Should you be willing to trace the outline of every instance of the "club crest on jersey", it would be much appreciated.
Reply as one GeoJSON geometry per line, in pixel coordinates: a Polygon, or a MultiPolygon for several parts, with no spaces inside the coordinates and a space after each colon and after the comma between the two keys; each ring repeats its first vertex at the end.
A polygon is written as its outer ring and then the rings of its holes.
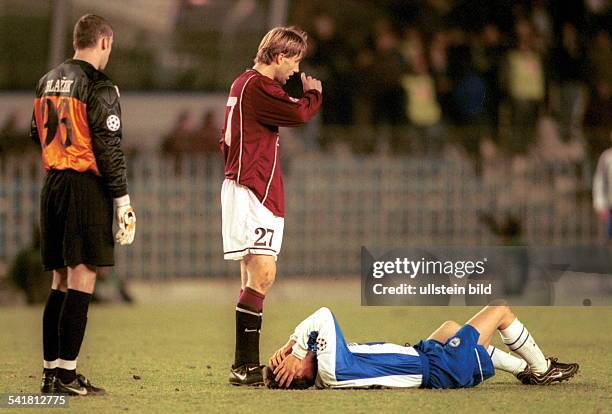
{"type": "Polygon", "coordinates": [[[461,341],[459,337],[454,337],[449,340],[449,345],[452,347],[458,347],[460,345],[461,341]]]}
{"type": "Polygon", "coordinates": [[[107,117],[106,122],[107,128],[111,131],[116,131],[120,128],[121,124],[119,117],[115,115],[111,115],[107,117]]]}

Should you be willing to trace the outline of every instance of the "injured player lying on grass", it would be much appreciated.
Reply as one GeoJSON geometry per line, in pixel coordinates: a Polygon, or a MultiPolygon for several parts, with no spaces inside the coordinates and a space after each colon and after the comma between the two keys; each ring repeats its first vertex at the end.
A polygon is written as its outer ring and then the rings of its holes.
{"type": "Polygon", "coordinates": [[[333,314],[328,308],[321,308],[300,323],[286,344],[273,354],[263,371],[265,384],[270,388],[306,389],[314,385],[320,388],[418,387],[443,389],[473,387],[494,375],[496,369],[513,374],[522,383],[528,385],[546,385],[571,379],[578,371],[579,365],[575,363],[561,363],[555,358],[546,358],[530,333],[506,304],[499,302],[485,307],[462,326],[452,321],[445,322],[425,340],[421,341],[414,346],[402,346],[385,342],[358,344],[347,343],[333,314]],[[502,341],[516,356],[498,349],[490,345],[496,330],[500,333],[502,341]]]}

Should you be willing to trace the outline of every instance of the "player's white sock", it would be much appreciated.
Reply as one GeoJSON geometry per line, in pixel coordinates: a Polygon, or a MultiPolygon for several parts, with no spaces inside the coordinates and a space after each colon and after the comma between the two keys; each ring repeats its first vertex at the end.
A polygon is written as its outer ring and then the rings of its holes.
{"type": "Polygon", "coordinates": [[[56,359],[52,361],[43,360],[43,368],[46,369],[54,369],[58,368],[59,364],[59,359],[56,359]]]}
{"type": "Polygon", "coordinates": [[[490,345],[487,350],[492,360],[493,364],[495,368],[515,375],[523,371],[527,365],[526,361],[520,358],[516,357],[497,348],[491,345],[490,345]]]}
{"type": "Polygon", "coordinates": [[[537,344],[525,326],[516,318],[506,329],[500,330],[500,334],[503,341],[513,353],[514,352],[524,359],[528,364],[533,372],[538,373],[544,373],[548,368],[548,362],[537,344]]]}

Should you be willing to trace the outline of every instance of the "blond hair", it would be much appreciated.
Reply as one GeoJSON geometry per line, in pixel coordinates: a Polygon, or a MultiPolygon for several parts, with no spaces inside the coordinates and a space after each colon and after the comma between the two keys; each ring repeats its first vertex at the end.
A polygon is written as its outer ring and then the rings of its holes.
{"type": "Polygon", "coordinates": [[[287,57],[293,57],[297,56],[300,60],[304,55],[307,48],[307,33],[296,27],[292,26],[290,27],[277,27],[272,29],[264,36],[259,45],[257,54],[254,60],[255,64],[271,64],[277,55],[282,53],[287,57]]]}

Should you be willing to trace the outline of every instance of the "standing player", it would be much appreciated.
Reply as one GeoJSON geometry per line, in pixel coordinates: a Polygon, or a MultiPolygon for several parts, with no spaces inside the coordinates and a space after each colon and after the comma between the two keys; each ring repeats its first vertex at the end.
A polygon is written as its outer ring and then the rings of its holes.
{"type": "Polygon", "coordinates": [[[261,385],[263,381],[259,359],[259,342],[264,297],[275,279],[277,256],[280,252],[284,225],[284,194],[279,151],[279,127],[294,127],[305,123],[316,114],[322,103],[322,82],[301,73],[304,95],[300,100],[291,97],[281,88],[290,76],[299,71],[299,64],[307,49],[307,35],[295,27],[277,27],[268,32],[260,43],[253,68],[244,72],[232,84],[226,108],[225,123],[220,142],[225,160],[225,178],[221,191],[223,247],[225,260],[240,260],[242,287],[236,308],[236,337],[235,360],[228,379],[233,385],[261,385]]]}
{"type": "Polygon", "coordinates": [[[43,345],[44,351],[42,392],[58,392],[73,395],[92,395],[103,394],[104,390],[93,386],[84,376],[76,373],[77,361],[85,330],[89,303],[95,286],[97,266],[114,266],[114,244],[112,230],[113,204],[119,230],[115,237],[119,244],[131,244],[134,238],[136,221],[127,190],[126,163],[120,146],[122,131],[118,89],[102,71],[107,65],[113,42],[113,31],[107,20],[95,15],[84,15],[75,25],[73,35],[74,57],[61,64],[42,77],[37,86],[31,132],[32,138],[42,146],[42,160],[47,173],[41,195],[40,219],[42,240],[41,251],[44,269],[53,272],[52,288],[43,314],[43,345]]]}
{"type": "Polygon", "coordinates": [[[329,309],[321,308],[299,324],[287,343],[273,355],[264,371],[267,385],[272,388],[284,387],[307,388],[315,384],[320,388],[414,387],[431,388],[466,388],[475,386],[494,375],[496,369],[511,373],[525,385],[546,385],[571,379],[578,371],[579,367],[576,363],[566,364],[558,362],[556,358],[546,358],[530,333],[507,305],[499,303],[485,307],[463,326],[453,321],[445,322],[425,340],[421,341],[413,347],[381,342],[362,344],[347,344],[338,323],[329,309]],[[497,330],[504,344],[521,358],[504,352],[492,346],[491,342],[497,330]]]}

